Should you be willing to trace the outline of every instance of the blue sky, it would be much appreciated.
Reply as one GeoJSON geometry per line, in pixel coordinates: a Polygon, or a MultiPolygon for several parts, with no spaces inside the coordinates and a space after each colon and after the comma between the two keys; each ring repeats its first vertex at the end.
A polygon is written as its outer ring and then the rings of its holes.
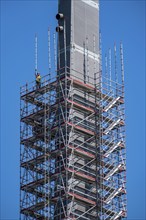
{"type": "MultiPolygon", "coordinates": [[[[57,12],[57,0],[35,1],[5,1],[1,1],[1,93],[1,182],[1,220],[15,220],[19,219],[19,132],[19,109],[20,105],[19,96],[19,90],[20,86],[30,81],[34,80],[34,38],[36,32],[38,35],[38,67],[42,75],[48,73],[47,48],[47,30],[49,25],[53,33],[56,23],[55,16],[57,12]]],[[[128,220],[145,220],[145,202],[146,194],[145,187],[146,183],[145,156],[145,57],[146,44],[145,37],[146,2],[142,0],[133,1],[111,0],[100,0],[100,19],[102,35],[102,42],[103,54],[107,51],[109,47],[113,48],[115,41],[118,46],[122,40],[124,47],[125,81],[126,105],[127,161],[127,181],[128,203],[128,220]]]]}

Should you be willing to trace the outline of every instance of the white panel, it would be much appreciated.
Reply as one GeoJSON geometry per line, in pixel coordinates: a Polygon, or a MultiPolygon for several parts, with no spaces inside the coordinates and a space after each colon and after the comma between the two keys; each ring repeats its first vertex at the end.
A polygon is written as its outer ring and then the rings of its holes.
{"type": "Polygon", "coordinates": [[[83,0],[81,1],[91,6],[92,7],[93,7],[99,10],[99,4],[94,2],[95,1],[89,0],[83,0]]]}

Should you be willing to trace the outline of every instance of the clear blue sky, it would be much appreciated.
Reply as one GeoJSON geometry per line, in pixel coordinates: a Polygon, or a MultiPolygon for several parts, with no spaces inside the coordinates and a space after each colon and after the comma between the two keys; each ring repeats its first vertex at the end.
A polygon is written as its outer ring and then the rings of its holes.
{"type": "MultiPolygon", "coordinates": [[[[55,16],[57,12],[57,0],[35,1],[20,1],[6,0],[1,2],[1,160],[1,216],[0,220],[18,220],[19,218],[19,126],[20,126],[19,119],[19,87],[24,84],[34,79],[34,34],[38,33],[39,51],[39,56],[38,60],[39,71],[43,74],[48,73],[47,52],[47,29],[49,25],[53,33],[55,26],[55,16]]],[[[145,57],[146,44],[145,37],[146,2],[143,0],[132,0],[128,1],[112,0],[100,0],[100,21],[101,25],[103,54],[109,47],[113,47],[115,41],[118,45],[122,41],[124,46],[126,107],[127,158],[127,181],[128,203],[128,220],[145,220],[145,203],[146,193],[145,188],[146,184],[145,143],[145,57]]]]}

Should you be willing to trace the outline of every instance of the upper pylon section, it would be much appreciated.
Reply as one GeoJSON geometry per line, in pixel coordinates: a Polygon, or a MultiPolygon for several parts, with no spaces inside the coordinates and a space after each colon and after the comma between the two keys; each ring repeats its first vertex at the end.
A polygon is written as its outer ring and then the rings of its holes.
{"type": "MultiPolygon", "coordinates": [[[[88,0],[90,1],[82,0],[75,1],[71,0],[65,1],[63,0],[59,0],[58,13],[56,17],[58,20],[58,24],[57,31],[59,35],[58,38],[59,45],[58,49],[59,53],[59,60],[58,64],[60,69],[66,65],[70,68],[83,73],[84,75],[93,77],[94,73],[99,71],[99,6],[98,1],[96,1],[88,0]]],[[[84,77],[83,81],[88,81],[87,77],[84,77]]]]}

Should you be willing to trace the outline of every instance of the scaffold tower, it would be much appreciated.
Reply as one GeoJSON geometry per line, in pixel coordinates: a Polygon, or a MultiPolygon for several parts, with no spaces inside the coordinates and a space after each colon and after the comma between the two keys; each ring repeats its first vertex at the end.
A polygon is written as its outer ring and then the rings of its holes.
{"type": "MultiPolygon", "coordinates": [[[[97,0],[91,1],[80,0],[76,1],[70,0],[66,1],[60,0],[56,17],[58,24],[56,28],[57,33],[53,33],[54,50],[54,54],[51,53],[50,46],[50,30],[48,30],[49,74],[42,77],[40,87],[34,81],[21,87],[20,92],[21,105],[20,108],[20,167],[20,220],[78,220],[114,220],[123,219],[127,217],[126,196],[126,164],[125,131],[124,80],[123,48],[121,43],[119,53],[117,53],[116,44],[113,51],[109,48],[108,55],[105,55],[105,62],[102,58],[98,19],[99,9],[99,5],[97,0]],[[52,69],[56,69],[54,74],[52,69]],[[54,59],[50,58],[54,55],[54,59]]],[[[36,63],[35,68],[37,73],[37,36],[36,39],[36,63]]]]}

